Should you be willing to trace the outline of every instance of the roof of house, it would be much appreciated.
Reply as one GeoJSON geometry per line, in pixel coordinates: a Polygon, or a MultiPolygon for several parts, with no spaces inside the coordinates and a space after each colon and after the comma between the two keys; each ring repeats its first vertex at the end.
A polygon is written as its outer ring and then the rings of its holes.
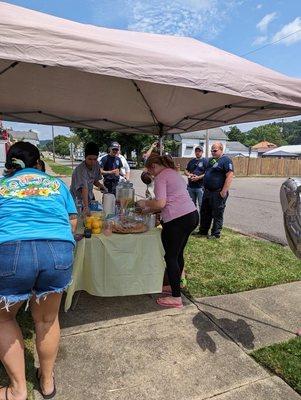
{"type": "Polygon", "coordinates": [[[294,154],[300,155],[301,153],[301,145],[288,145],[284,146],[281,146],[276,149],[272,149],[264,153],[264,155],[275,154],[273,153],[281,151],[284,152],[294,154]]]}
{"type": "Polygon", "coordinates": [[[230,151],[239,153],[242,152],[248,152],[249,150],[249,148],[241,143],[237,141],[228,141],[226,147],[226,152],[230,151]]]}
{"type": "Polygon", "coordinates": [[[276,149],[274,149],[278,151],[276,151],[271,153],[270,151],[266,152],[261,156],[266,157],[267,156],[284,157],[298,157],[298,154],[291,152],[289,152],[281,150],[276,149]]]}
{"type": "MultiPolygon", "coordinates": [[[[182,134],[176,135],[175,136],[175,140],[191,139],[197,139],[199,140],[206,139],[206,130],[200,130],[202,131],[188,132],[182,134]],[[177,135],[177,139],[176,138],[177,135]]],[[[208,130],[209,132],[209,139],[212,140],[228,140],[227,136],[221,128],[214,128],[208,130]]]]}
{"type": "Polygon", "coordinates": [[[9,136],[10,134],[12,138],[16,140],[20,140],[24,139],[26,142],[26,138],[28,140],[32,140],[39,141],[38,133],[32,130],[26,131],[20,131],[8,130],[9,136]]]}
{"type": "Polygon", "coordinates": [[[269,148],[273,148],[277,147],[277,145],[273,143],[267,141],[263,141],[256,144],[257,145],[252,146],[252,149],[269,148]]]}

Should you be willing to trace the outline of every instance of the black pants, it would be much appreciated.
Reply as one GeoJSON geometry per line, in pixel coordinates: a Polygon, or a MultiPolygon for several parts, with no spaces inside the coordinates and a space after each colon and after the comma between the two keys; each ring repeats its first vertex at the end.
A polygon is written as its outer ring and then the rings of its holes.
{"type": "Polygon", "coordinates": [[[115,195],[116,197],[116,188],[118,184],[119,181],[107,180],[104,181],[104,185],[107,189],[109,194],[110,193],[111,193],[115,195]]]}
{"type": "Polygon", "coordinates": [[[228,194],[226,198],[222,198],[220,194],[220,190],[216,191],[211,191],[205,190],[204,192],[201,209],[200,216],[200,233],[206,235],[210,229],[212,221],[211,235],[219,237],[222,229],[223,223],[223,216],[225,208],[228,194]]]}
{"type": "Polygon", "coordinates": [[[172,296],[176,297],[180,297],[180,280],[184,265],[184,257],[183,253],[189,237],[192,231],[197,227],[199,220],[198,212],[195,211],[183,216],[162,224],[163,227],[161,237],[165,253],[166,270],[172,291],[172,296]]]}

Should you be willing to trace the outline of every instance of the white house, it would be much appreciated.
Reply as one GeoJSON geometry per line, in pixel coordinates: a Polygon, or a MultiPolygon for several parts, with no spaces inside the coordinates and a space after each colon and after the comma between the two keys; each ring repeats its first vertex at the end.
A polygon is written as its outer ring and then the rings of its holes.
{"type": "MultiPolygon", "coordinates": [[[[174,135],[174,139],[180,142],[178,153],[178,157],[185,157],[189,158],[194,157],[194,149],[198,146],[202,146],[204,150],[204,154],[206,154],[206,129],[201,131],[189,132],[181,134],[174,135]]],[[[222,143],[225,150],[228,137],[221,128],[214,128],[209,130],[209,150],[213,143],[218,141],[222,143]]],[[[210,150],[209,153],[210,156],[210,150]]]]}

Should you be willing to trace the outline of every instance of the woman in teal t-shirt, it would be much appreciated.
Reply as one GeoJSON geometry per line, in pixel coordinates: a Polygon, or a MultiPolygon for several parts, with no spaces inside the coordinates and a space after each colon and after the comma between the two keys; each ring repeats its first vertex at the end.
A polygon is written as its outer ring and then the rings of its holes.
{"type": "Polygon", "coordinates": [[[53,398],[56,393],[53,371],[58,348],[60,333],[58,314],[62,293],[71,282],[74,242],[72,231],[76,229],[76,207],[67,187],[62,181],[39,170],[40,153],[35,146],[26,142],[18,142],[9,149],[5,166],[7,170],[6,176],[0,178],[0,340],[0,360],[3,364],[11,381],[11,385],[0,389],[0,398],[25,400],[27,396],[26,386],[23,337],[15,317],[23,302],[29,302],[35,326],[36,344],[40,367],[37,371],[40,391],[44,398],[53,398]]]}

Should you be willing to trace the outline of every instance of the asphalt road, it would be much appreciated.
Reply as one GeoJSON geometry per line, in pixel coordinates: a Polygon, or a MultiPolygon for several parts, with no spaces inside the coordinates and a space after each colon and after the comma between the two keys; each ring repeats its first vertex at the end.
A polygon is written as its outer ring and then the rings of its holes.
{"type": "MultiPolygon", "coordinates": [[[[285,178],[257,178],[235,178],[232,185],[225,212],[225,226],[230,227],[245,233],[250,234],[283,244],[287,244],[283,224],[283,220],[281,207],[279,199],[279,192],[281,184],[284,182],[285,178]]],[[[141,182],[140,177],[141,171],[137,170],[131,170],[131,177],[137,194],[142,196],[145,191],[145,185],[141,182]]],[[[70,166],[70,160],[57,160],[57,162],[70,166]]]]}

